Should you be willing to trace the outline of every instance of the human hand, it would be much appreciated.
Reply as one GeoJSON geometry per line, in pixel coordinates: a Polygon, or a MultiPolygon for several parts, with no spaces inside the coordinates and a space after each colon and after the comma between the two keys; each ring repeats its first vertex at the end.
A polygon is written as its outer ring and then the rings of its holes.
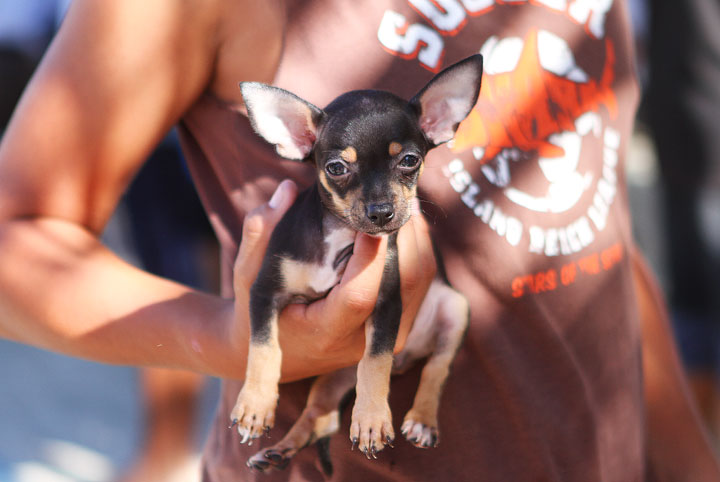
{"type": "MultiPolygon", "coordinates": [[[[279,321],[279,338],[283,354],[282,381],[289,381],[327,372],[357,363],[362,356],[365,345],[364,323],[373,311],[383,272],[388,238],[376,238],[357,233],[354,250],[341,281],[326,297],[310,304],[291,304],[281,313],[279,321]]],[[[285,181],[279,187],[271,202],[247,214],[243,229],[243,240],[235,265],[235,330],[245,330],[242,337],[246,344],[249,337],[248,305],[250,288],[260,268],[270,235],[276,224],[295,199],[297,191],[293,182],[285,181]]],[[[415,208],[414,214],[398,234],[398,245],[403,313],[396,345],[396,352],[402,348],[424,296],[436,272],[436,265],[427,225],[415,208]]]]}
{"type": "MultiPolygon", "coordinates": [[[[283,381],[307,377],[303,370],[306,365],[311,371],[310,375],[317,375],[357,363],[362,356],[365,346],[365,334],[364,323],[372,313],[377,297],[385,261],[387,238],[377,239],[358,232],[353,253],[341,282],[324,298],[308,305],[294,304],[287,307],[280,316],[280,343],[284,353],[283,372],[283,381]],[[294,352],[294,362],[290,364],[289,349],[294,352]]],[[[402,349],[426,293],[435,275],[437,267],[427,224],[416,207],[412,217],[401,229],[398,235],[398,245],[403,311],[395,349],[396,354],[402,349]]]]}

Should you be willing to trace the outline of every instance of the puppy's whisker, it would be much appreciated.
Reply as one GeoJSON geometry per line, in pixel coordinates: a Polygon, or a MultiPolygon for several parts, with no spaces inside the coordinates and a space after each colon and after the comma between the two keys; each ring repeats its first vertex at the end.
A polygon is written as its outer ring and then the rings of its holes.
{"type": "Polygon", "coordinates": [[[423,214],[428,214],[428,212],[424,210],[422,205],[423,203],[432,205],[438,209],[443,217],[448,218],[446,210],[440,205],[439,204],[427,199],[424,199],[418,196],[418,198],[420,210],[423,214]]]}

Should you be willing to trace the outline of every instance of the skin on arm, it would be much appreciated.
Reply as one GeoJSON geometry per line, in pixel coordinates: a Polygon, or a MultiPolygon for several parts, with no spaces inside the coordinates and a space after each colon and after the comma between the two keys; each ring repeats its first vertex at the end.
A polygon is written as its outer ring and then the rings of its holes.
{"type": "MultiPolygon", "coordinates": [[[[154,145],[206,89],[231,84],[235,90],[239,80],[268,80],[276,65],[280,41],[257,40],[270,50],[239,48],[254,40],[241,33],[261,21],[267,27],[255,35],[283,38],[270,27],[283,27],[267,2],[181,1],[174,0],[105,2],[75,0],[62,27],[25,94],[0,145],[0,336],[54,351],[103,362],[182,368],[222,377],[243,378],[249,330],[245,306],[235,311],[233,302],[204,294],[136,269],[114,256],[97,239],[128,183],[154,145]],[[242,15],[228,15],[228,8],[241,9],[242,15]],[[231,58],[239,67],[231,72],[231,58]],[[257,57],[270,60],[258,64],[257,57]]],[[[293,367],[283,379],[300,378],[353,363],[362,351],[362,310],[352,311],[360,294],[372,291],[348,281],[314,314],[323,318],[305,317],[306,325],[287,322],[294,343],[285,343],[287,366],[293,367]],[[332,361],[318,368],[309,363],[320,358],[332,346],[332,361]],[[315,332],[321,322],[324,333],[315,332]]],[[[293,186],[275,208],[263,207],[248,221],[261,240],[245,250],[246,259],[262,257],[269,232],[295,196],[293,186]],[[251,223],[260,218],[261,229],[254,229],[251,223]]],[[[378,242],[358,241],[355,263],[359,272],[383,260],[378,242]]],[[[420,268],[410,265],[408,291],[424,294],[433,273],[411,275],[420,268]]],[[[408,257],[427,258],[428,253],[411,254],[426,242],[415,240],[415,230],[408,227],[408,257]]],[[[243,276],[254,280],[253,270],[244,265],[243,276]]],[[[358,283],[373,276],[357,276],[358,283]]]]}
{"type": "Polygon", "coordinates": [[[642,322],[644,384],[647,424],[647,445],[648,459],[653,480],[663,481],[720,481],[720,468],[691,396],[676,349],[665,306],[661,303],[662,297],[641,255],[635,250],[632,260],[635,286],[642,322]]]}
{"type": "Polygon", "coordinates": [[[199,93],[210,78],[214,45],[203,35],[212,29],[212,16],[200,17],[181,30],[182,2],[162,1],[149,4],[133,0],[128,2],[74,2],[57,36],[22,99],[0,146],[0,314],[0,334],[15,340],[77,356],[117,363],[158,364],[176,367],[191,348],[191,340],[180,340],[181,334],[200,330],[190,325],[181,328],[172,320],[187,310],[197,318],[219,319],[219,314],[229,309],[222,303],[133,268],[117,259],[96,240],[134,173],[156,143],[199,93]],[[140,319],[158,321],[138,326],[140,319]],[[166,305],[166,300],[176,300],[176,304],[166,305]],[[169,347],[162,353],[156,346],[169,347]],[[138,328],[137,337],[128,336],[138,328]]]}

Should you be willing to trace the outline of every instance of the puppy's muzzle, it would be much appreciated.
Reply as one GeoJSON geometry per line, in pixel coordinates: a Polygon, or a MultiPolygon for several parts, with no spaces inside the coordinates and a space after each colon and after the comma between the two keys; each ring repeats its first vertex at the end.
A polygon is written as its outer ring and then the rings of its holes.
{"type": "Polygon", "coordinates": [[[371,204],[366,207],[366,214],[369,220],[375,225],[379,227],[383,227],[395,217],[394,205],[390,203],[377,203],[375,204],[371,204]]]}

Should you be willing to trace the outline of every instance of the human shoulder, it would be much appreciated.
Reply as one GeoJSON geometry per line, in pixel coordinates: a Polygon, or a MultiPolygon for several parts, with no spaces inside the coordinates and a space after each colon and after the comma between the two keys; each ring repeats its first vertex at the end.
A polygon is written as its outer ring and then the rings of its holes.
{"type": "Polygon", "coordinates": [[[216,96],[230,102],[240,102],[241,98],[238,83],[242,81],[253,81],[272,82],[279,63],[283,45],[284,32],[287,21],[285,0],[266,0],[262,1],[240,0],[235,1],[221,0],[222,15],[219,21],[218,32],[220,45],[213,76],[210,82],[210,88],[216,96]]]}

